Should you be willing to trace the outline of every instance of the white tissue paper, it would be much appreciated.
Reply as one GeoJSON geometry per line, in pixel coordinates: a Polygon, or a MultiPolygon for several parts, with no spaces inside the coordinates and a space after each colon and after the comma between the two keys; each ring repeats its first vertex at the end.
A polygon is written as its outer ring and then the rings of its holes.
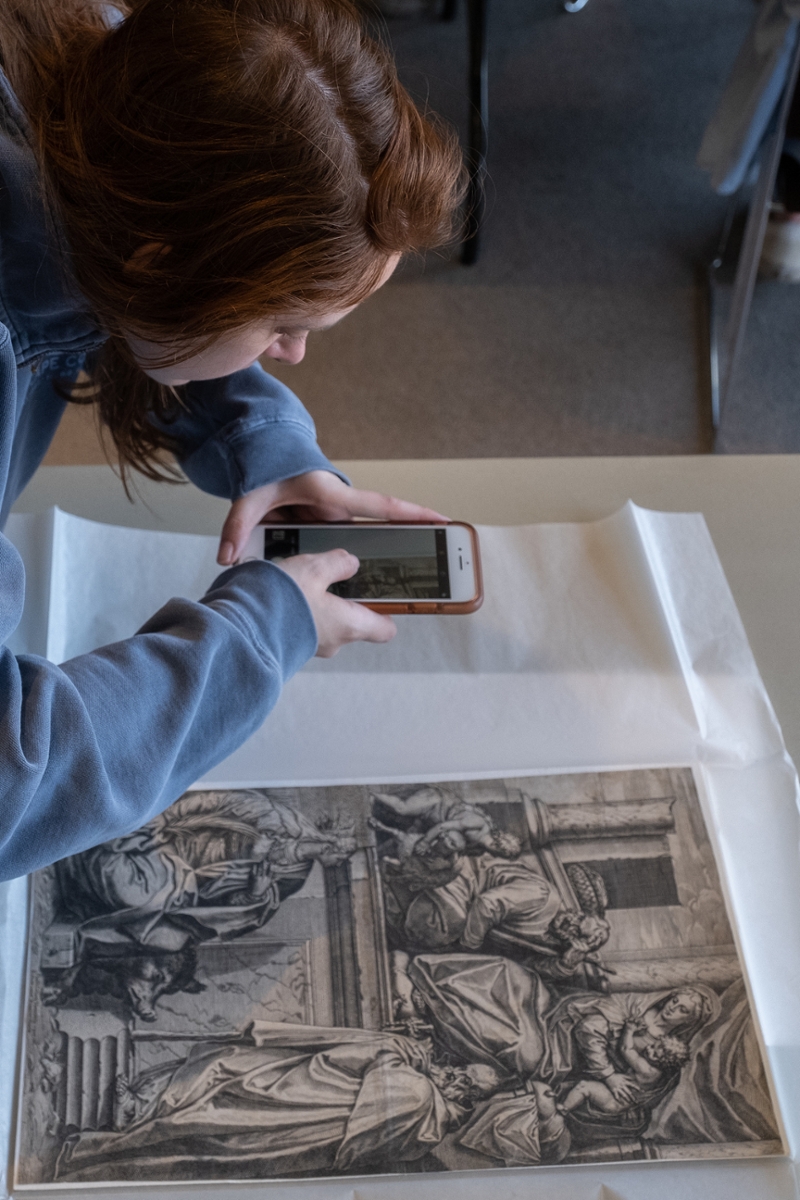
{"type": "MultiPolygon", "coordinates": [[[[797,1197],[800,1154],[800,826],[797,777],[702,515],[652,513],[629,504],[614,516],[594,523],[479,529],[486,590],[485,604],[474,616],[397,617],[398,636],[389,646],[354,645],[332,660],[312,660],[288,685],[266,724],[238,751],[200,781],[199,786],[253,786],[468,778],[653,766],[693,766],[700,786],[770,1064],[790,1150],[789,1158],[524,1169],[469,1176],[445,1174],[348,1182],[207,1186],[203,1196],[296,1195],[303,1200],[390,1200],[436,1193],[438,1200],[479,1200],[490,1186],[497,1200],[535,1195],[560,1200],[718,1200],[797,1197]]],[[[15,647],[60,661],[129,635],[174,594],[198,598],[216,575],[217,538],[106,526],[54,510],[41,516],[11,516],[7,531],[26,561],[29,597],[15,647]]],[[[0,1053],[9,1065],[17,1052],[26,886],[19,881],[0,888],[0,1053]]],[[[11,1127],[13,1071],[0,1071],[0,1134],[7,1145],[11,1127]]],[[[147,1185],[150,1196],[175,1195],[174,1188],[147,1185]]],[[[91,1186],[97,1198],[130,1190],[91,1186]]]]}

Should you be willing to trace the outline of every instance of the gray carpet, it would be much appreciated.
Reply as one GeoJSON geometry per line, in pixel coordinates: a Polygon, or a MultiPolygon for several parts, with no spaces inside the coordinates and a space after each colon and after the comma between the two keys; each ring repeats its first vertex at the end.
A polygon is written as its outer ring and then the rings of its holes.
{"type": "MultiPolygon", "coordinates": [[[[491,0],[489,206],[479,263],[461,267],[454,252],[407,265],[389,285],[334,330],[310,339],[307,360],[297,368],[269,367],[295,389],[315,414],[322,443],[334,458],[373,458],[695,453],[709,450],[710,426],[705,378],[703,296],[698,267],[711,255],[726,203],[714,195],[694,162],[697,146],[754,12],[752,0],[592,0],[581,14],[566,15],[555,0],[491,0]]],[[[745,354],[718,448],[731,452],[800,451],[800,287],[766,283],[758,288],[745,354]]],[[[466,31],[463,9],[452,24],[423,15],[385,21],[405,83],[464,131],[466,31]]]]}

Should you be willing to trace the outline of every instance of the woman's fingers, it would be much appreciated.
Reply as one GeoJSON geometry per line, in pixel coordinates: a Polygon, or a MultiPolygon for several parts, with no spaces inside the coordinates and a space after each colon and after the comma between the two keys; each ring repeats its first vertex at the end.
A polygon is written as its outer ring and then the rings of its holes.
{"type": "Polygon", "coordinates": [[[448,523],[450,519],[436,511],[420,505],[381,493],[350,488],[346,499],[349,515],[365,517],[387,521],[415,523],[421,522],[448,523]]]}
{"type": "Polygon", "coordinates": [[[633,1098],[635,1094],[635,1085],[623,1076],[619,1074],[615,1074],[606,1080],[607,1085],[617,1100],[621,1102],[630,1102],[633,1098]]]}
{"type": "Polygon", "coordinates": [[[388,642],[396,635],[396,627],[391,619],[353,601],[336,596],[327,590],[332,583],[351,578],[358,570],[358,559],[343,549],[338,549],[319,554],[295,556],[281,561],[280,567],[294,579],[306,597],[316,625],[318,641],[317,657],[332,657],[345,644],[360,640],[378,643],[388,642]]]}
{"type": "MultiPolygon", "coordinates": [[[[353,641],[360,640],[375,643],[385,643],[393,639],[397,631],[395,624],[388,616],[380,614],[354,601],[332,596],[331,599],[346,606],[348,610],[347,619],[351,635],[347,640],[353,641]]],[[[340,649],[341,642],[332,653],[340,649]]],[[[325,656],[318,648],[318,655],[325,656]]]]}
{"type": "Polygon", "coordinates": [[[333,521],[361,517],[387,521],[415,523],[448,523],[448,518],[432,509],[377,492],[351,488],[330,471],[317,470],[258,488],[232,503],[222,529],[217,560],[220,565],[227,566],[237,561],[244,552],[251,534],[258,524],[272,517],[276,518],[287,510],[293,510],[305,520],[333,521]]]}
{"type": "Polygon", "coordinates": [[[321,519],[340,520],[349,517],[366,517],[383,520],[418,522],[447,522],[448,518],[432,509],[380,493],[351,487],[330,471],[316,470],[280,483],[282,505],[291,505],[306,511],[316,513],[321,519]]]}
{"type": "Polygon", "coordinates": [[[258,489],[234,501],[231,505],[222,529],[217,561],[221,565],[225,566],[234,564],[242,555],[252,532],[270,509],[269,494],[273,485],[269,487],[258,489]]]}

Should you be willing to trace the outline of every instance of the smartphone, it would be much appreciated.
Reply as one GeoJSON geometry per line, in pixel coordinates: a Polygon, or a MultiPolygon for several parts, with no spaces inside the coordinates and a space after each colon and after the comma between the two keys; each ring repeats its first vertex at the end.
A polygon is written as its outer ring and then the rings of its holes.
{"type": "Polygon", "coordinates": [[[478,538],[473,527],[463,522],[443,525],[356,522],[343,524],[272,525],[260,526],[252,535],[248,553],[254,555],[262,552],[265,559],[278,560],[300,554],[321,552],[342,547],[360,558],[359,570],[353,578],[331,585],[330,591],[381,612],[459,614],[473,612],[480,607],[483,597],[478,538]]]}

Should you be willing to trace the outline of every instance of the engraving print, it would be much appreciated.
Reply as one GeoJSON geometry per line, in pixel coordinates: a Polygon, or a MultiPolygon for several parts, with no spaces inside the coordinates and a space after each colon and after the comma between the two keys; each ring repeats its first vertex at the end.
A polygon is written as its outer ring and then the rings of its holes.
{"type": "Polygon", "coordinates": [[[28,987],[19,1099],[16,1188],[53,1184],[268,1180],[375,1173],[403,1174],[640,1159],[697,1159],[783,1153],[753,1018],[692,771],[656,769],[418,784],[190,792],[145,828],[49,867],[33,877],[28,987]]]}

